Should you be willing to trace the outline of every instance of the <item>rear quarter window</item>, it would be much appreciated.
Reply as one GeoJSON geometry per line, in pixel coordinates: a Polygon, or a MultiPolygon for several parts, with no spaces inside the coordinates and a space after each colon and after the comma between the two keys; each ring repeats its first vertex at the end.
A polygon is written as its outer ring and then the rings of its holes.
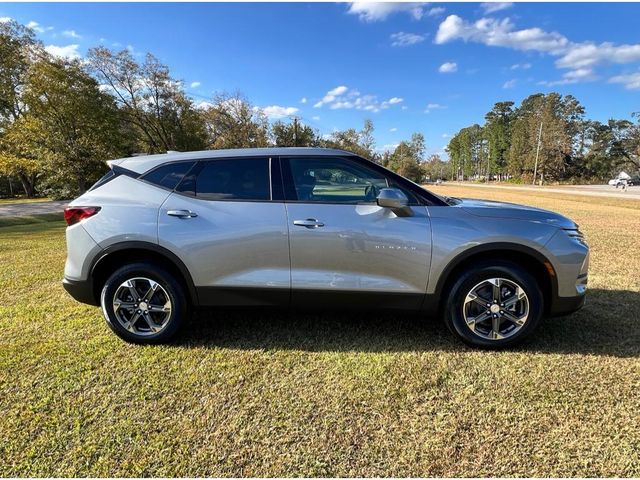
{"type": "Polygon", "coordinates": [[[178,162],[162,165],[154,169],[140,178],[145,181],[164,188],[172,190],[179,184],[195,163],[194,161],[189,161],[187,162],[178,162]]]}

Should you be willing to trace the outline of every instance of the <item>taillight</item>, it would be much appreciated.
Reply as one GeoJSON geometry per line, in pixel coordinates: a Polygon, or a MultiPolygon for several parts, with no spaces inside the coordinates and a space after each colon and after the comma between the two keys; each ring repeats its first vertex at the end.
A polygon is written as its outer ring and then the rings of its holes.
{"type": "Polygon", "coordinates": [[[90,217],[96,214],[100,211],[101,207],[68,207],[64,209],[64,216],[66,223],[70,226],[77,223],[82,220],[90,217]]]}

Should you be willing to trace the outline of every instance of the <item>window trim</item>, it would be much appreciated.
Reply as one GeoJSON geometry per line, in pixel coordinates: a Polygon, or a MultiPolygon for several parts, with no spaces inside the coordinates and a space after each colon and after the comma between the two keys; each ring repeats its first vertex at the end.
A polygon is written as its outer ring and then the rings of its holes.
{"type": "Polygon", "coordinates": [[[139,174],[125,168],[114,165],[97,181],[86,191],[88,192],[94,190],[110,182],[119,176],[122,175],[128,176],[135,179],[139,177],[139,174]],[[106,176],[110,174],[110,176],[106,176]]]}

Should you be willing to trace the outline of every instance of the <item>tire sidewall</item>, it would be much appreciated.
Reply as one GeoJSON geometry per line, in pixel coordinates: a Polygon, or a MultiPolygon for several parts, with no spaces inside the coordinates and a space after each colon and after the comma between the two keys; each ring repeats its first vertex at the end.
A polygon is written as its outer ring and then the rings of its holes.
{"type": "Polygon", "coordinates": [[[445,323],[450,330],[467,344],[476,347],[491,349],[497,349],[515,345],[524,341],[530,336],[540,323],[544,310],[544,298],[536,279],[520,266],[507,262],[493,262],[474,265],[461,275],[453,285],[448,296],[444,316],[445,323]],[[464,300],[473,287],[485,280],[496,277],[505,278],[513,281],[523,288],[529,300],[529,316],[524,326],[512,336],[499,340],[491,340],[478,336],[469,329],[463,315],[464,300]]]}
{"type": "Polygon", "coordinates": [[[158,266],[150,263],[137,263],[120,267],[107,279],[101,291],[100,302],[102,312],[107,324],[115,334],[127,342],[145,344],[151,344],[165,342],[174,336],[183,324],[188,312],[188,307],[183,287],[170,273],[158,266]],[[172,305],[172,311],[166,327],[159,333],[146,336],[139,336],[128,331],[119,323],[110,305],[119,286],[125,281],[135,277],[145,277],[157,282],[166,290],[172,305]]]}

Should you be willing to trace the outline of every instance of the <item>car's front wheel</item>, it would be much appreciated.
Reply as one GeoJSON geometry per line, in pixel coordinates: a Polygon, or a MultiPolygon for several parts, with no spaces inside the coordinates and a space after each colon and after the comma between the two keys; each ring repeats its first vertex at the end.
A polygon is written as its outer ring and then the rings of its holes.
{"type": "Polygon", "coordinates": [[[504,261],[476,263],[459,276],[451,288],[444,311],[444,320],[450,330],[467,344],[478,347],[491,348],[502,348],[521,342],[531,335],[540,322],[544,309],[542,292],[535,278],[519,265],[504,261]]]}
{"type": "Polygon", "coordinates": [[[154,264],[141,262],[124,266],[115,271],[107,280],[103,286],[100,299],[103,314],[110,328],[120,337],[126,341],[136,343],[160,343],[168,340],[176,334],[187,315],[188,307],[183,287],[169,272],[154,264]]]}

